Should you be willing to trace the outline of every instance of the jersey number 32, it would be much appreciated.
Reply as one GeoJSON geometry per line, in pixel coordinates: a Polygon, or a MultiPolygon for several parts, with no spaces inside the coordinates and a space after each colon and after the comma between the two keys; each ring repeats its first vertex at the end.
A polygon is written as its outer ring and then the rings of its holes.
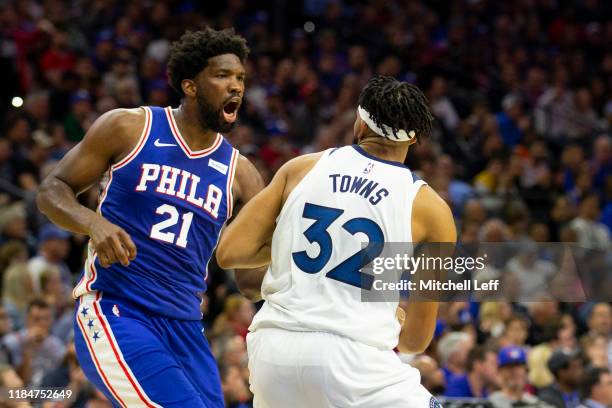
{"type": "MultiPolygon", "coordinates": [[[[349,257],[327,272],[326,277],[363,289],[370,290],[373,282],[373,276],[361,272],[361,268],[368,264],[382,252],[384,244],[384,235],[380,227],[373,221],[367,218],[358,217],[346,221],[342,226],[343,230],[352,235],[363,233],[368,237],[368,244],[365,248],[349,257]]],[[[303,271],[312,274],[320,272],[330,260],[333,247],[332,239],[327,229],[343,214],[344,210],[335,208],[306,203],[302,214],[303,218],[315,220],[313,224],[303,232],[310,244],[315,243],[319,246],[319,254],[314,257],[309,256],[305,250],[292,253],[293,262],[303,271]]]]}

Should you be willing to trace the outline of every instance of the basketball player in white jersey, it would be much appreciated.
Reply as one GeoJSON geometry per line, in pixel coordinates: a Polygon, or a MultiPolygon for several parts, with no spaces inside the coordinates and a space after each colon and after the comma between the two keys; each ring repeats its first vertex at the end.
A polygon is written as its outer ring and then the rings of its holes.
{"type": "Polygon", "coordinates": [[[438,306],[436,302],[411,302],[406,306],[403,326],[396,316],[397,302],[361,302],[361,293],[365,280],[362,270],[362,242],[456,242],[456,230],[450,209],[434,191],[403,165],[409,146],[430,132],[432,120],[425,97],[417,87],[388,77],[379,77],[371,80],[361,93],[354,131],[358,144],[299,157],[287,163],[279,170],[270,184],[247,204],[222,236],[217,249],[218,264],[225,268],[251,268],[271,265],[263,278],[254,274],[236,275],[240,289],[260,288],[265,303],[254,319],[247,339],[252,388],[256,408],[362,407],[366,408],[435,407],[440,405],[421,384],[418,370],[400,362],[393,349],[397,346],[404,352],[422,353],[433,336],[438,306]]]}

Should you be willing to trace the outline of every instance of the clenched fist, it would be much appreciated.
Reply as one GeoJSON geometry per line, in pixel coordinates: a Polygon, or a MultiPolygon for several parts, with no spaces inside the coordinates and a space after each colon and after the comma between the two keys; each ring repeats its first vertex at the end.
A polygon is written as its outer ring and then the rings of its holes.
{"type": "Polygon", "coordinates": [[[137,254],[136,247],[129,235],[121,228],[111,223],[101,216],[98,216],[91,225],[89,235],[94,248],[96,250],[100,263],[104,267],[108,267],[114,263],[119,262],[124,266],[128,266],[131,260],[134,260],[137,254]]]}

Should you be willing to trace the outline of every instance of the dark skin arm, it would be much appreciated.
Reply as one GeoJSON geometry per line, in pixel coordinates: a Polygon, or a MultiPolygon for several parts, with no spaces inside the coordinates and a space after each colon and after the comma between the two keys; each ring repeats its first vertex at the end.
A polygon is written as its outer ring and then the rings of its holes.
{"type": "MultiPolygon", "coordinates": [[[[451,210],[432,188],[426,185],[420,188],[414,201],[412,213],[412,233],[414,242],[448,243],[452,244],[456,243],[456,230],[451,210]]],[[[438,309],[438,301],[413,300],[399,306],[398,315],[404,317],[398,345],[400,351],[408,353],[421,353],[427,348],[434,334],[438,309]]],[[[448,245],[441,249],[445,251],[450,251],[454,245],[448,245]]],[[[453,253],[435,254],[441,256],[451,256],[453,253]]],[[[426,275],[421,275],[420,279],[428,279],[426,275]]],[[[425,271],[418,271],[417,273],[428,273],[425,271]]]]}
{"type": "MultiPolygon", "coordinates": [[[[220,266],[226,268],[256,268],[269,265],[271,261],[271,242],[277,218],[288,195],[297,184],[314,165],[321,154],[310,154],[293,159],[286,163],[278,170],[270,184],[245,205],[238,217],[230,224],[220,240],[217,250],[217,261],[220,266]],[[234,249],[239,247],[239,251],[234,249]]],[[[261,279],[258,285],[261,286],[261,279]]]]}
{"type": "MultiPolygon", "coordinates": [[[[235,203],[246,204],[264,188],[264,182],[254,165],[245,157],[240,154],[236,167],[236,172],[233,190],[235,203]]],[[[262,264],[262,267],[251,269],[235,269],[235,280],[239,290],[248,298],[253,301],[257,301],[261,299],[261,283],[268,267],[262,264]]]]}
{"type": "Polygon", "coordinates": [[[119,262],[126,267],[136,256],[136,247],[127,233],[121,228],[111,223],[97,213],[79,203],[77,196],[97,184],[111,165],[123,159],[136,145],[145,125],[145,112],[141,109],[118,109],[109,112],[97,119],[85,136],[83,140],[67,153],[54,170],[42,183],[37,194],[37,203],[39,210],[58,226],[76,233],[88,235],[102,266],[107,267],[114,263],[119,262]]]}

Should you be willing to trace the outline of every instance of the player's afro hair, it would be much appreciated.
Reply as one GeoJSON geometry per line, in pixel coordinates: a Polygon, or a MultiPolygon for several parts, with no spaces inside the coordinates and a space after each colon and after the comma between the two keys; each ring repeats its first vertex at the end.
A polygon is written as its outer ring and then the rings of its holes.
{"type": "Polygon", "coordinates": [[[181,36],[179,40],[173,43],[170,53],[170,57],[167,66],[167,71],[169,82],[173,89],[182,96],[184,95],[181,85],[182,80],[187,79],[192,79],[207,66],[209,58],[224,54],[234,54],[244,63],[249,53],[249,49],[244,38],[236,34],[233,29],[215,30],[207,26],[204,30],[192,32],[188,31],[181,36]]]}
{"type": "Polygon", "coordinates": [[[427,99],[419,88],[406,82],[401,82],[390,76],[378,76],[370,80],[359,96],[359,105],[371,114],[373,120],[377,126],[383,128],[382,124],[392,127],[394,132],[403,129],[407,131],[414,130],[418,141],[421,136],[429,136],[434,118],[430,112],[427,99]]]}

